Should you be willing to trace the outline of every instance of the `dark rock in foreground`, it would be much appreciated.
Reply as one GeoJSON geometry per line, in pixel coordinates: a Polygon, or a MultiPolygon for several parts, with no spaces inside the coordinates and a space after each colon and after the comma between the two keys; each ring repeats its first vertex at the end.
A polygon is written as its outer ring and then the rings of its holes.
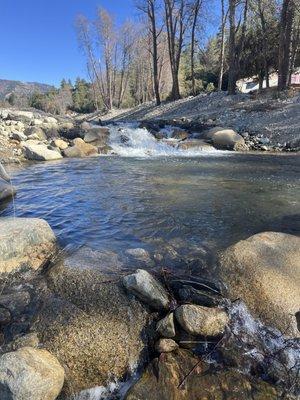
{"type": "Polygon", "coordinates": [[[175,352],[163,354],[152,362],[140,379],[130,390],[127,395],[125,400],[204,400],[208,399],[247,400],[277,400],[278,398],[276,391],[273,387],[262,381],[258,382],[253,379],[251,380],[236,370],[231,370],[211,371],[208,365],[202,362],[185,350],[179,350],[175,352]]]}

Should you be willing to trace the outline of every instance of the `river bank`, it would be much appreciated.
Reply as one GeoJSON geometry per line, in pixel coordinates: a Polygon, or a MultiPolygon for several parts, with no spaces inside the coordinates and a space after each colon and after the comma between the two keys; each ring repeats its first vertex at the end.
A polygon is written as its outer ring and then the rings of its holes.
{"type": "Polygon", "coordinates": [[[193,132],[202,132],[216,126],[231,129],[242,135],[250,149],[266,151],[299,151],[300,107],[298,91],[286,98],[276,98],[276,92],[260,94],[239,94],[235,96],[228,96],[224,93],[214,93],[208,94],[201,94],[193,98],[183,99],[176,102],[163,103],[159,108],[152,102],[133,109],[114,111],[106,115],[95,114],[90,116],[91,121],[100,117],[104,122],[144,121],[155,125],[160,124],[175,125],[193,132]]]}

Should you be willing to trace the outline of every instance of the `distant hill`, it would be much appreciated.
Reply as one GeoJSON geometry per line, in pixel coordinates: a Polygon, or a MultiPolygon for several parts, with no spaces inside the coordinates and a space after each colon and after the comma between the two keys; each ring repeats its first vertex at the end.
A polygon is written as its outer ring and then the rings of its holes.
{"type": "Polygon", "coordinates": [[[25,82],[9,80],[0,79],[0,100],[3,100],[9,97],[13,93],[18,97],[27,97],[33,94],[34,92],[45,93],[49,91],[54,88],[53,86],[46,84],[39,83],[35,82],[25,82]]]}

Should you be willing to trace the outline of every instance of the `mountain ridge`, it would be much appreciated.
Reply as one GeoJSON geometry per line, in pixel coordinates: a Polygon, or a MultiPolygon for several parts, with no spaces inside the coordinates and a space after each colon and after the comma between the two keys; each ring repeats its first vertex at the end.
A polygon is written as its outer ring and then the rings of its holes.
{"type": "Polygon", "coordinates": [[[11,94],[15,94],[18,97],[27,97],[31,95],[35,92],[46,93],[54,88],[54,86],[47,84],[36,82],[25,82],[21,81],[4,79],[0,79],[0,100],[4,100],[8,98],[11,94]]]}

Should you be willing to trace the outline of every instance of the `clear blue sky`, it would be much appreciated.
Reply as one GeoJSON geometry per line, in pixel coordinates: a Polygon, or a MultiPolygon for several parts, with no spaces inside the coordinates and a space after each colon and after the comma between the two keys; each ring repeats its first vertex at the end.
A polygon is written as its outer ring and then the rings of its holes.
{"type": "Polygon", "coordinates": [[[0,35],[1,39],[0,50],[0,79],[8,79],[26,81],[33,81],[58,85],[63,77],[74,80],[77,76],[86,77],[85,62],[78,48],[74,26],[75,17],[79,14],[83,14],[92,19],[95,15],[97,7],[101,6],[112,12],[119,23],[135,14],[132,0],[31,0],[0,0],[0,35]]]}

